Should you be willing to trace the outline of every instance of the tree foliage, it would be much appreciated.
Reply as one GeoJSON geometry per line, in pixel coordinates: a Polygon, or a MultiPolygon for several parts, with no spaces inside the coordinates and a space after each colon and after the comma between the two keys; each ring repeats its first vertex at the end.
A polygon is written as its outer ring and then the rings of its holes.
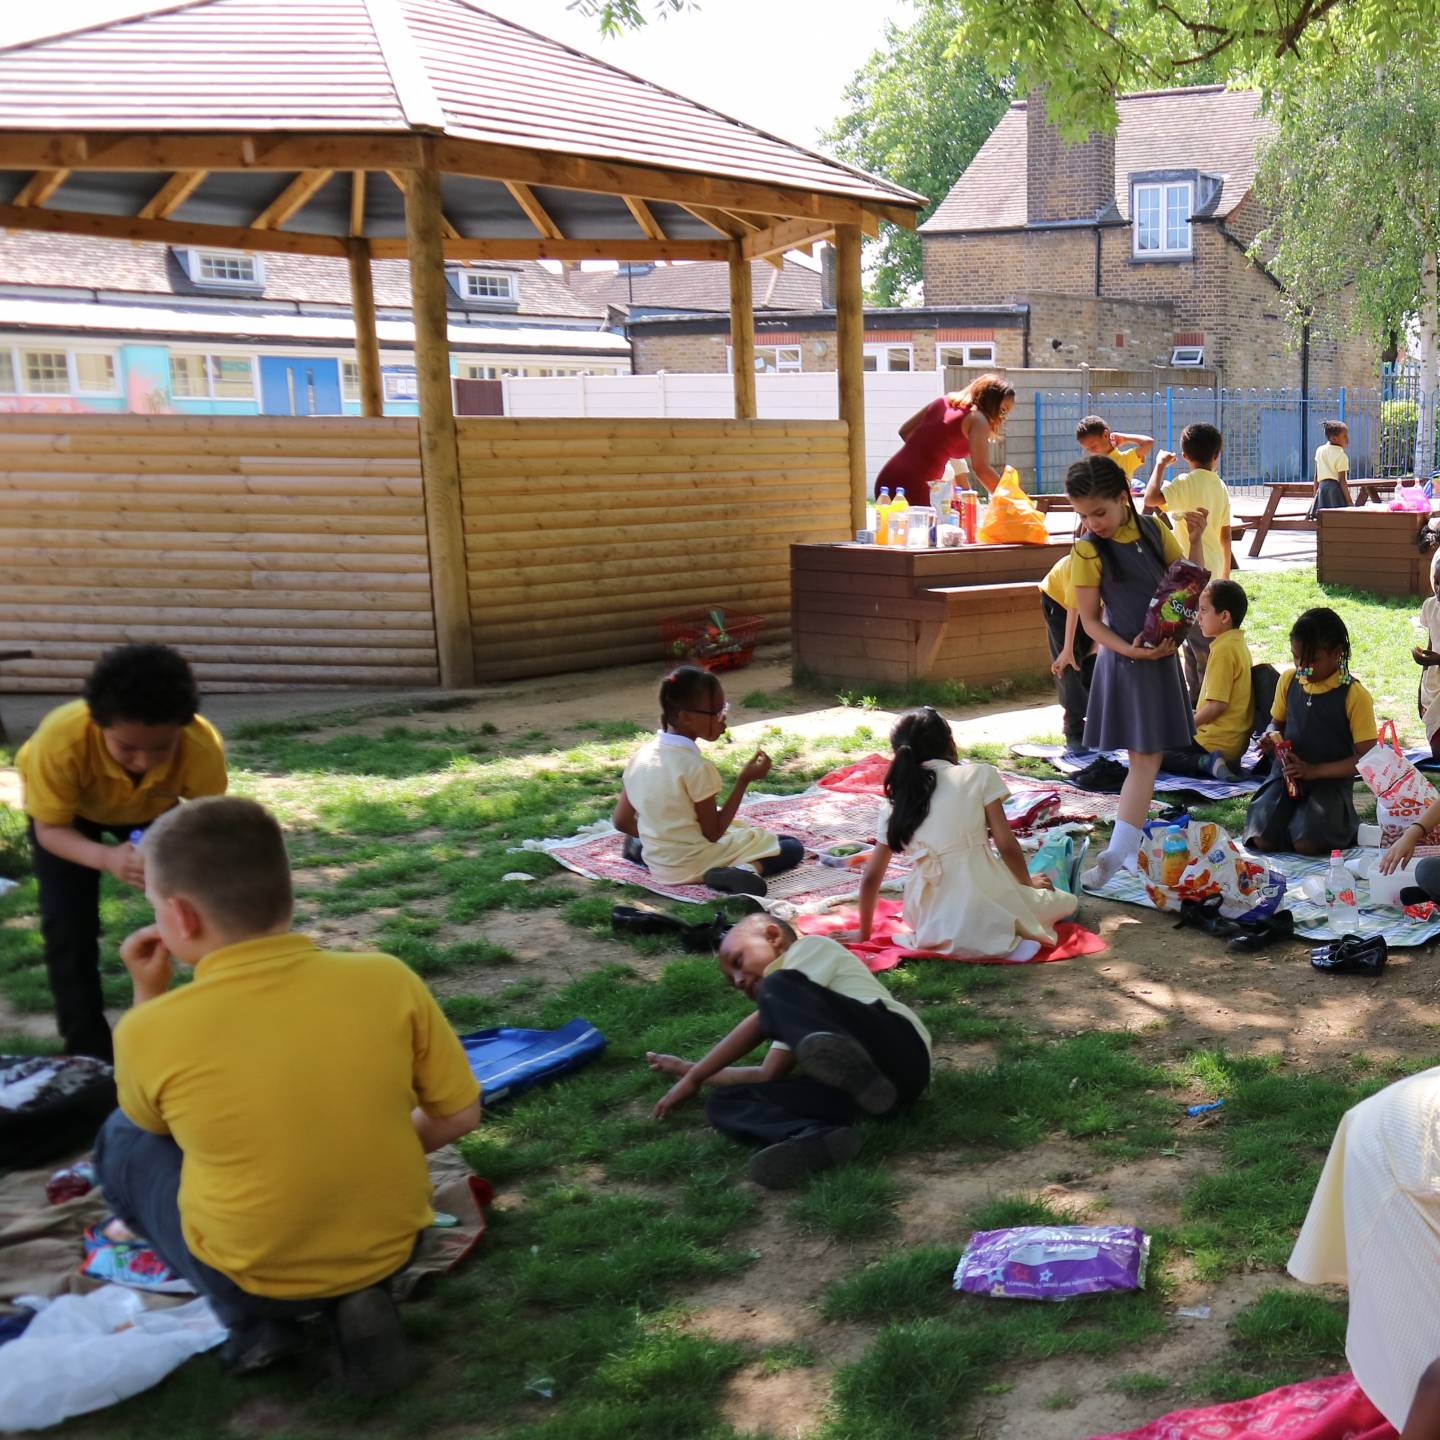
{"type": "MultiPolygon", "coordinates": [[[[953,52],[952,41],[961,7],[953,0],[931,0],[909,28],[887,23],[884,42],[845,88],[846,109],[821,139],[837,157],[928,197],[932,203],[921,218],[932,213],[991,133],[1013,96],[1010,78],[992,74],[983,61],[953,52]]],[[[869,242],[870,300],[879,305],[903,304],[921,282],[921,246],[917,233],[887,225],[877,241],[869,242]]]]}
{"type": "MultiPolygon", "coordinates": [[[[640,0],[572,0],[567,8],[577,11],[587,18],[594,18],[602,35],[613,36],[644,28],[650,18],[640,0]]],[[[688,8],[699,9],[694,0],[651,0],[651,8],[656,19],[665,19],[688,8]]]]}
{"type": "Polygon", "coordinates": [[[954,39],[961,52],[984,56],[998,77],[1015,72],[1021,92],[1044,87],[1049,115],[1072,141],[1092,130],[1113,131],[1117,122],[1115,97],[1124,92],[1206,82],[1217,73],[1255,85],[1267,94],[1332,65],[1352,51],[1379,58],[1403,51],[1436,57],[1440,0],[963,0],[954,39]]]}

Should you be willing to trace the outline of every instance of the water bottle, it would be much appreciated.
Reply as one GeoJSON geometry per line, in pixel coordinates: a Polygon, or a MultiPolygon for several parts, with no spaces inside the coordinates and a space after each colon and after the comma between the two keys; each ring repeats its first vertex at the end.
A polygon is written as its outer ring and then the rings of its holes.
{"type": "Polygon", "coordinates": [[[1359,932],[1360,917],[1354,889],[1354,881],[1344,863],[1341,850],[1331,851],[1330,865],[1325,878],[1325,899],[1330,929],[1336,937],[1359,932]]]}
{"type": "Polygon", "coordinates": [[[136,828],[131,831],[129,835],[129,842],[132,847],[138,849],[141,845],[145,837],[145,829],[136,828]]]}
{"type": "Polygon", "coordinates": [[[1187,826],[1176,824],[1168,828],[1162,838],[1161,848],[1162,864],[1162,883],[1169,888],[1176,888],[1190,862],[1187,826]]]}

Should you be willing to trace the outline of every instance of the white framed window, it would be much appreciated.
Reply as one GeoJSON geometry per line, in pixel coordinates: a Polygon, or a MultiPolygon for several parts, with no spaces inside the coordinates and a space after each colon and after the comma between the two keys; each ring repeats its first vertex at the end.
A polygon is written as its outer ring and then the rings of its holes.
{"type": "Polygon", "coordinates": [[[874,343],[863,346],[862,366],[866,372],[908,372],[914,369],[913,346],[906,344],[894,344],[874,343]]]}
{"type": "Polygon", "coordinates": [[[1193,184],[1189,180],[1176,182],[1137,183],[1132,187],[1133,253],[1137,258],[1154,258],[1190,254],[1192,250],[1190,219],[1193,205],[1193,184]]]}
{"type": "Polygon", "coordinates": [[[170,358],[171,390],[174,398],[248,400],[256,396],[254,357],[242,355],[208,355],[171,352],[170,358]]]}
{"type": "Polygon", "coordinates": [[[263,283],[263,268],[259,257],[241,252],[194,250],[191,279],[196,283],[209,285],[254,287],[263,283]]]}
{"type": "MultiPolygon", "coordinates": [[[[757,373],[795,373],[803,370],[803,356],[802,347],[798,345],[755,345],[754,350],[754,368],[757,373]]],[[[727,345],[727,370],[733,371],[734,362],[733,349],[727,345]]]]}
{"type": "Polygon", "coordinates": [[[939,344],[936,348],[936,369],[942,371],[950,367],[971,367],[996,364],[996,349],[994,341],[939,344]]]}
{"type": "Polygon", "coordinates": [[[76,393],[83,395],[115,395],[119,392],[118,377],[115,357],[112,353],[84,351],[72,355],[76,393]]]}
{"type": "Polygon", "coordinates": [[[17,374],[13,352],[7,348],[0,348],[0,394],[12,394],[17,392],[17,374]]]}
{"type": "Polygon", "coordinates": [[[468,300],[509,303],[518,302],[518,289],[515,275],[507,272],[463,271],[462,275],[464,286],[463,293],[468,300]]]}
{"type": "Polygon", "coordinates": [[[341,378],[343,399],[350,402],[360,402],[360,379],[358,361],[342,359],[341,364],[341,378]]]}
{"type": "Polygon", "coordinates": [[[470,380],[492,380],[498,378],[498,369],[495,365],[473,362],[460,362],[457,367],[457,371],[459,378],[470,380]]]}
{"type": "Polygon", "coordinates": [[[19,351],[23,393],[42,395],[65,395],[71,392],[71,380],[67,352],[35,349],[19,351]]]}
{"type": "Polygon", "coordinates": [[[1171,365],[1175,367],[1195,367],[1204,366],[1204,345],[1177,345],[1172,349],[1171,365]]]}

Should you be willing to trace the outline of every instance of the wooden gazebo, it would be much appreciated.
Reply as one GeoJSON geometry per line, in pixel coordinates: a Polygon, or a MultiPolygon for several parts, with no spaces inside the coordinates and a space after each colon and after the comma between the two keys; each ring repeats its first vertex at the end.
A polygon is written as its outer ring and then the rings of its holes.
{"type": "Polygon", "coordinates": [[[860,238],[884,221],[912,227],[925,198],[780,140],[489,13],[469,0],[185,0],[134,18],[0,51],[0,227],[196,246],[348,257],[364,414],[381,415],[381,378],[370,267],[373,258],[409,256],[412,275],[426,533],[441,682],[456,687],[473,679],[458,457],[446,323],[446,262],[527,259],[729,261],[736,418],[756,416],[750,262],[831,239],[836,248],[839,414],[848,427],[852,522],[864,500],[860,238]]]}

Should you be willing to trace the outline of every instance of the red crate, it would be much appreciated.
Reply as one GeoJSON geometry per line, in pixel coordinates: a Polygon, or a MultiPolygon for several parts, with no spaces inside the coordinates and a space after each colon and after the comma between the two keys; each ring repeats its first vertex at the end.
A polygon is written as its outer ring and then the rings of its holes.
{"type": "Polygon", "coordinates": [[[751,662],[761,630],[766,622],[764,617],[725,611],[718,608],[663,618],[659,622],[664,657],[673,664],[688,663],[697,665],[709,671],[722,671],[740,668],[751,662]]]}

